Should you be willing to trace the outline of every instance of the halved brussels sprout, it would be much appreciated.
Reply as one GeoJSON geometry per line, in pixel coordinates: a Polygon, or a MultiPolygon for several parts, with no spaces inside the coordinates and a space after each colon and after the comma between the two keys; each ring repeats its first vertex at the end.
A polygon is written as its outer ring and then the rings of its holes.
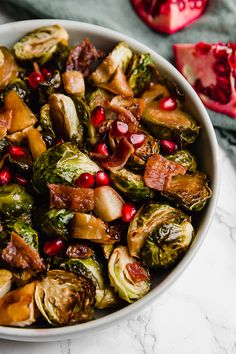
{"type": "Polygon", "coordinates": [[[97,88],[97,89],[87,96],[86,95],[86,100],[88,103],[89,107],[91,110],[91,111],[97,106],[105,106],[106,102],[111,100],[112,96],[113,95],[109,92],[101,88],[97,88]]]}
{"type": "Polygon", "coordinates": [[[123,169],[110,173],[110,177],[115,187],[118,191],[122,193],[128,198],[135,201],[144,199],[152,197],[152,193],[151,189],[144,184],[143,176],[141,175],[136,174],[124,168],[123,169]]]}
{"type": "Polygon", "coordinates": [[[170,96],[170,92],[168,91],[167,87],[159,83],[155,83],[151,82],[148,89],[144,91],[141,97],[141,98],[144,102],[144,104],[145,106],[151,102],[156,99],[159,99],[163,97],[167,97],[170,96]]]}
{"type": "Polygon", "coordinates": [[[43,64],[50,60],[55,53],[57,52],[59,44],[67,44],[69,36],[66,30],[62,26],[58,25],[52,25],[39,28],[29,33],[20,39],[13,47],[14,52],[16,57],[19,61],[37,61],[41,64],[43,64]]]}
{"type": "Polygon", "coordinates": [[[114,249],[108,263],[108,272],[111,284],[115,289],[118,293],[121,298],[127,302],[131,303],[143,297],[150,289],[150,278],[148,273],[146,269],[141,266],[139,262],[135,259],[129,255],[128,248],[124,246],[119,246],[114,249]]]}
{"type": "Polygon", "coordinates": [[[45,141],[48,145],[51,145],[54,140],[56,139],[56,135],[54,131],[50,115],[50,105],[48,104],[44,104],[40,109],[40,117],[39,122],[42,129],[42,134],[45,141]]]}
{"type": "Polygon", "coordinates": [[[4,89],[9,83],[17,77],[18,73],[18,66],[12,53],[5,47],[0,46],[0,90],[4,89]]]}
{"type": "Polygon", "coordinates": [[[22,99],[28,106],[31,100],[31,94],[30,90],[25,81],[24,81],[20,79],[15,79],[14,81],[10,82],[0,94],[0,102],[3,103],[4,101],[4,97],[12,90],[16,92],[21,99],[22,99]]]}
{"type": "Polygon", "coordinates": [[[50,324],[59,325],[71,325],[92,320],[94,316],[95,294],[95,288],[90,279],[77,275],[74,273],[61,270],[52,270],[48,272],[46,277],[40,281],[36,281],[35,299],[38,309],[44,317],[50,324]]]}
{"type": "Polygon", "coordinates": [[[135,53],[137,54],[134,54],[130,63],[127,71],[126,74],[130,88],[133,90],[135,96],[141,93],[149,82],[150,82],[151,78],[151,69],[152,61],[150,55],[150,54],[135,53]]]}
{"type": "Polygon", "coordinates": [[[114,245],[110,244],[111,245],[107,244],[105,245],[101,245],[101,250],[102,248],[103,256],[106,257],[104,258],[108,260],[110,258],[110,254],[111,255],[114,248],[114,245]]]}
{"type": "Polygon", "coordinates": [[[0,213],[6,216],[21,215],[19,214],[27,213],[32,209],[33,203],[33,199],[31,195],[26,192],[25,188],[17,184],[7,184],[9,185],[0,186],[0,213]]]}
{"type": "Polygon", "coordinates": [[[138,257],[140,256],[140,251],[144,245],[146,239],[154,233],[158,231],[163,225],[176,224],[180,224],[183,222],[192,220],[187,216],[182,212],[183,211],[174,208],[167,204],[162,204],[155,202],[149,202],[141,207],[130,224],[127,235],[127,239],[129,251],[131,256],[138,257]]]}
{"type": "Polygon", "coordinates": [[[197,162],[195,157],[187,150],[178,150],[180,151],[176,151],[173,155],[169,155],[165,156],[167,159],[175,162],[185,167],[187,172],[192,173],[196,172],[197,166],[197,162]]]}
{"type": "Polygon", "coordinates": [[[188,174],[181,176],[183,175],[174,176],[171,181],[168,190],[161,194],[166,197],[177,206],[180,206],[190,211],[199,211],[203,209],[208,199],[212,197],[212,192],[208,185],[208,179],[207,175],[201,172],[196,172],[195,174],[189,175],[188,174]]]}
{"type": "Polygon", "coordinates": [[[39,193],[47,192],[47,184],[51,183],[60,184],[72,184],[83,172],[88,172],[93,174],[100,170],[99,166],[91,160],[90,160],[88,156],[80,151],[76,146],[70,143],[65,143],[61,144],[58,144],[51,148],[41,155],[36,160],[33,165],[33,177],[32,179],[35,190],[39,193]]]}
{"type": "Polygon", "coordinates": [[[73,258],[61,264],[60,268],[77,273],[77,274],[82,275],[92,280],[93,283],[96,288],[96,308],[101,309],[106,308],[116,304],[117,302],[117,298],[113,291],[106,282],[105,277],[104,271],[101,265],[94,257],[84,259],[78,258],[73,258]]]}
{"type": "Polygon", "coordinates": [[[1,298],[7,293],[10,291],[12,284],[12,280],[13,274],[9,271],[5,269],[0,269],[0,298],[1,298]]]}
{"type": "Polygon", "coordinates": [[[63,209],[52,209],[50,210],[44,210],[40,211],[40,226],[42,231],[49,237],[60,237],[66,239],[68,239],[70,235],[69,234],[69,223],[72,219],[74,215],[74,213],[70,211],[63,209]]]}

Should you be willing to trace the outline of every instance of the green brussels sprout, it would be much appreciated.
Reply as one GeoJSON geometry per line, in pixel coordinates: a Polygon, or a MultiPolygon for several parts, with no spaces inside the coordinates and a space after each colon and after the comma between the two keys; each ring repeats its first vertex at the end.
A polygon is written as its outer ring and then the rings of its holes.
{"type": "Polygon", "coordinates": [[[31,100],[31,93],[29,88],[25,81],[24,81],[21,79],[15,79],[14,81],[10,82],[0,94],[0,101],[3,105],[4,98],[11,90],[15,91],[22,100],[28,105],[30,104],[31,100]]]}
{"type": "Polygon", "coordinates": [[[106,257],[104,258],[108,260],[110,256],[111,255],[114,248],[114,244],[102,244],[104,245],[100,245],[102,250],[103,256],[106,257]]]}
{"type": "Polygon", "coordinates": [[[74,215],[74,213],[70,211],[63,209],[52,209],[48,210],[43,210],[40,214],[40,227],[43,233],[44,232],[47,236],[54,237],[60,237],[66,239],[70,238],[69,237],[69,223],[72,219],[74,215]]]}
{"type": "Polygon", "coordinates": [[[54,128],[58,136],[68,141],[69,140],[75,143],[81,143],[82,136],[79,134],[80,130],[80,122],[78,118],[76,109],[75,105],[73,101],[70,97],[63,94],[53,94],[49,96],[50,113],[54,128]]]}
{"type": "Polygon", "coordinates": [[[114,186],[118,191],[122,193],[128,198],[135,201],[141,200],[152,197],[152,192],[150,188],[145,185],[144,180],[142,175],[139,175],[132,172],[124,168],[123,169],[112,172],[110,174],[111,181],[112,181],[114,186]]]}
{"type": "Polygon", "coordinates": [[[195,174],[189,175],[188,174],[184,175],[180,175],[174,176],[171,180],[169,188],[161,194],[166,197],[170,201],[177,206],[180,206],[187,210],[196,212],[201,211],[204,207],[208,199],[212,197],[212,192],[208,185],[208,179],[207,175],[201,172],[196,172],[195,174]]]}
{"type": "Polygon", "coordinates": [[[195,157],[187,150],[180,150],[171,155],[167,155],[166,158],[179,164],[180,164],[185,167],[187,172],[191,173],[195,173],[197,168],[197,162],[195,157]]]}
{"type": "Polygon", "coordinates": [[[127,247],[123,246],[117,246],[113,251],[108,262],[108,272],[111,284],[115,289],[118,293],[121,298],[127,302],[131,303],[143,297],[150,289],[150,278],[148,273],[146,269],[141,266],[137,260],[130,256],[127,247]]]}
{"type": "Polygon", "coordinates": [[[151,59],[150,54],[147,54],[138,53],[134,54],[130,64],[126,73],[127,79],[128,79],[128,83],[130,87],[133,91],[135,96],[141,93],[150,81],[151,79],[152,66],[153,64],[151,59]]]}
{"type": "Polygon", "coordinates": [[[13,274],[9,271],[5,269],[0,269],[0,298],[1,298],[7,293],[10,291],[12,284],[12,282],[13,274]]]}
{"type": "Polygon", "coordinates": [[[61,76],[59,71],[57,69],[49,78],[39,83],[38,88],[38,102],[42,105],[47,103],[49,96],[57,92],[61,85],[61,76]]]}
{"type": "Polygon", "coordinates": [[[83,153],[74,145],[70,143],[64,143],[62,144],[58,144],[48,150],[42,154],[34,161],[33,166],[33,177],[32,179],[35,190],[39,193],[43,193],[47,192],[47,184],[51,183],[60,184],[72,184],[79,176],[81,173],[88,172],[93,174],[100,170],[100,167],[90,159],[87,155],[83,153]]]}
{"type": "Polygon", "coordinates": [[[131,256],[138,257],[140,256],[140,251],[144,245],[147,238],[156,232],[164,225],[166,226],[174,224],[180,224],[186,221],[190,222],[190,217],[188,217],[180,210],[174,208],[167,204],[162,204],[155,202],[149,202],[141,207],[130,224],[127,235],[127,239],[129,251],[131,256]]]}
{"type": "Polygon", "coordinates": [[[40,281],[37,281],[35,291],[35,301],[39,311],[48,322],[53,325],[71,325],[88,321],[93,319],[94,315],[95,295],[95,288],[90,279],[83,277],[71,272],[67,272],[63,270],[52,270],[47,272],[46,277],[40,281]]]}
{"type": "Polygon", "coordinates": [[[54,68],[55,68],[61,72],[64,72],[66,68],[66,64],[68,56],[70,51],[70,47],[67,44],[59,43],[56,51],[53,56],[52,60],[50,61],[50,65],[54,68]]]}
{"type": "Polygon", "coordinates": [[[97,88],[97,89],[88,95],[87,94],[86,100],[91,111],[97,106],[105,106],[105,104],[106,102],[111,100],[112,96],[112,94],[105,90],[101,88],[97,88]]]}
{"type": "Polygon", "coordinates": [[[25,188],[17,184],[6,184],[8,185],[0,186],[0,213],[6,216],[14,216],[29,212],[32,209],[33,205],[33,199],[31,195],[26,192],[25,188]]]}
{"type": "Polygon", "coordinates": [[[19,61],[36,61],[40,64],[43,64],[49,61],[52,57],[58,50],[59,43],[66,45],[69,37],[67,32],[62,26],[58,25],[52,25],[39,28],[29,33],[20,39],[13,47],[14,52],[16,57],[19,61]]]}
{"type": "Polygon", "coordinates": [[[0,90],[4,89],[12,80],[15,80],[18,74],[18,66],[13,55],[6,47],[0,46],[0,90]]]}
{"type": "Polygon", "coordinates": [[[104,276],[104,271],[101,265],[94,257],[84,259],[78,258],[72,258],[65,262],[60,265],[60,269],[61,268],[68,271],[72,271],[80,275],[82,275],[92,280],[93,283],[96,288],[96,308],[101,309],[109,307],[117,303],[117,298],[114,293],[110,286],[106,284],[106,280],[104,276]]]}
{"type": "Polygon", "coordinates": [[[50,115],[50,105],[48,104],[44,104],[40,109],[40,115],[39,122],[42,129],[42,134],[45,141],[49,145],[51,145],[54,140],[56,139],[56,135],[54,131],[50,115]]]}

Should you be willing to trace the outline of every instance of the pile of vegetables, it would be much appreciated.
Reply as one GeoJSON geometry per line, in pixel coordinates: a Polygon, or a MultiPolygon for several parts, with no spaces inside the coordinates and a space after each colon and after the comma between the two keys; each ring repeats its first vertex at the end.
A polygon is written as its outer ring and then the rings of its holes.
{"type": "Polygon", "coordinates": [[[94,318],[94,311],[111,307],[118,308],[142,298],[151,288],[153,278],[170,269],[180,260],[188,249],[194,237],[194,229],[190,217],[196,212],[201,211],[212,194],[206,174],[198,169],[197,161],[188,148],[197,139],[200,128],[192,117],[183,110],[183,95],[174,84],[161,75],[148,54],[135,53],[123,42],[119,43],[107,54],[96,49],[88,38],[72,48],[68,43],[69,35],[59,24],[37,29],[20,39],[11,50],[0,46],[0,289],[0,325],[15,326],[27,326],[36,322],[45,321],[52,326],[70,325],[88,321],[94,318]]]}

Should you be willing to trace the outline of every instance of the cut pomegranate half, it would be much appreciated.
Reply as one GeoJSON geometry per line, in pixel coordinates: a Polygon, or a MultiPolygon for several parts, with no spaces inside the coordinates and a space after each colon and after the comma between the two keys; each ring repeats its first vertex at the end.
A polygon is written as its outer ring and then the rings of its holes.
{"type": "Polygon", "coordinates": [[[225,44],[223,43],[209,44],[202,42],[195,44],[175,44],[173,48],[175,57],[176,65],[178,69],[185,77],[195,89],[206,106],[211,109],[228,115],[236,119],[236,44],[232,43],[225,44]]]}
{"type": "Polygon", "coordinates": [[[207,0],[130,0],[135,10],[142,20],[150,27],[155,30],[171,34],[181,29],[201,16],[207,4],[207,0]]]}

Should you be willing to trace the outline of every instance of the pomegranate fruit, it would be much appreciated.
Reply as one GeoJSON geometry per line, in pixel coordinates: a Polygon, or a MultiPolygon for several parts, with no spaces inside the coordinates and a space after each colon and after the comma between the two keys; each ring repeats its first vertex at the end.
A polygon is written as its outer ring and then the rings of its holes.
{"type": "Polygon", "coordinates": [[[129,203],[124,203],[122,209],[122,218],[124,222],[130,222],[134,217],[137,212],[137,210],[134,204],[127,202],[129,203]]]}
{"type": "Polygon", "coordinates": [[[95,147],[94,152],[98,153],[105,157],[108,157],[109,155],[109,151],[106,143],[102,142],[98,143],[97,144],[95,147]]]}
{"type": "Polygon", "coordinates": [[[31,88],[36,89],[38,87],[39,83],[44,81],[44,78],[42,74],[37,72],[32,72],[29,76],[28,81],[29,79],[29,84],[31,88]]]}
{"type": "Polygon", "coordinates": [[[13,159],[17,159],[24,158],[25,156],[25,152],[24,148],[21,147],[16,145],[9,145],[9,146],[7,150],[7,151],[9,154],[13,159]]]}
{"type": "Polygon", "coordinates": [[[11,180],[12,179],[12,175],[8,168],[4,167],[0,170],[0,185],[4,185],[8,184],[11,180]]]}
{"type": "Polygon", "coordinates": [[[96,186],[100,186],[109,185],[110,181],[110,179],[107,173],[103,171],[98,171],[96,174],[95,178],[96,180],[96,186]]]}
{"type": "Polygon", "coordinates": [[[128,140],[131,142],[135,149],[136,149],[142,146],[145,141],[145,135],[141,133],[133,133],[129,135],[128,140]]]}
{"type": "Polygon", "coordinates": [[[77,178],[76,183],[79,187],[87,188],[91,188],[94,184],[95,183],[95,179],[94,175],[93,175],[89,173],[83,173],[77,178]]]}
{"type": "Polygon", "coordinates": [[[167,140],[160,140],[160,144],[161,152],[166,155],[170,155],[175,153],[178,148],[175,142],[167,140]]]}
{"type": "Polygon", "coordinates": [[[15,182],[18,184],[22,186],[26,186],[28,183],[28,181],[25,177],[18,174],[16,175],[15,176],[15,182]]]}
{"type": "Polygon", "coordinates": [[[206,107],[211,109],[228,115],[232,117],[236,118],[236,44],[232,43],[225,44],[223,43],[210,44],[202,42],[195,44],[174,44],[174,51],[177,68],[185,77],[196,90],[206,107]]]}
{"type": "Polygon", "coordinates": [[[46,255],[51,256],[55,256],[62,252],[65,246],[63,240],[59,239],[53,239],[55,240],[47,241],[44,245],[43,250],[46,255]]]}
{"type": "Polygon", "coordinates": [[[111,134],[115,137],[119,137],[124,136],[128,133],[128,129],[129,129],[127,124],[123,122],[117,120],[115,121],[111,124],[111,134]]]}
{"type": "Polygon", "coordinates": [[[165,97],[160,100],[160,108],[161,110],[170,111],[175,110],[177,107],[177,102],[174,98],[170,97],[165,97]]]}
{"type": "Polygon", "coordinates": [[[136,12],[143,21],[150,27],[154,30],[164,32],[170,34],[174,33],[181,29],[201,16],[207,4],[207,0],[130,0],[136,12]]]}
{"type": "Polygon", "coordinates": [[[100,124],[106,120],[106,117],[104,108],[101,106],[96,106],[92,112],[91,115],[91,122],[94,128],[97,128],[100,124]]]}

